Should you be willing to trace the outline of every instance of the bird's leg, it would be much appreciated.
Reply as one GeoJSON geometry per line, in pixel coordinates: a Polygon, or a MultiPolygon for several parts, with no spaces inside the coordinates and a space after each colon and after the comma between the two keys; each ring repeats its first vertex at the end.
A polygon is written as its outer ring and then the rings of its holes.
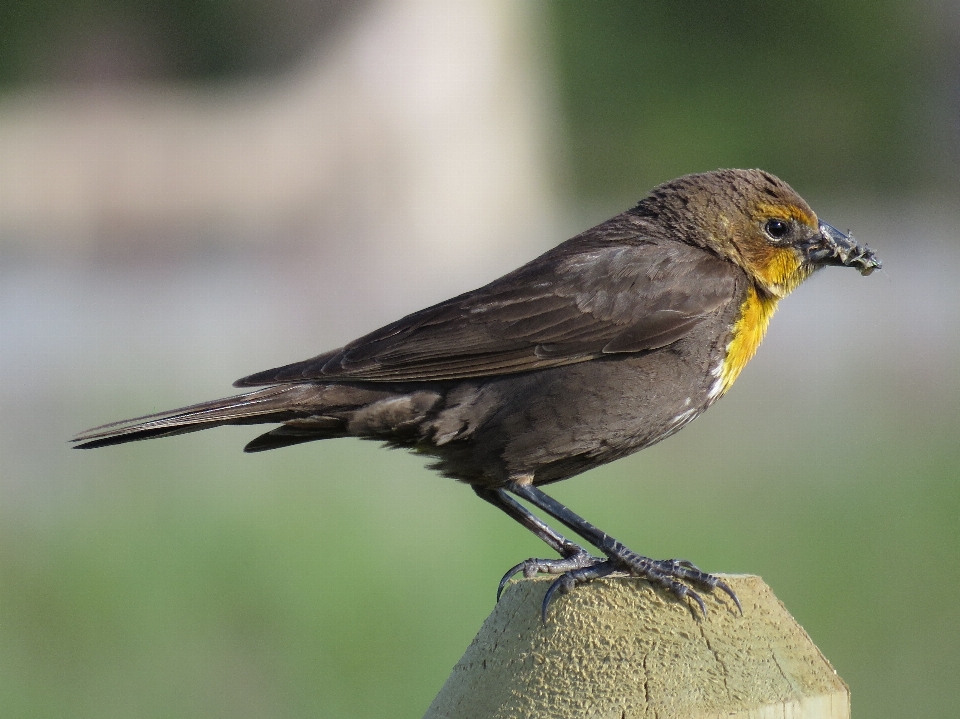
{"type": "MultiPolygon", "coordinates": [[[[606,561],[593,556],[579,545],[562,536],[533,514],[501,488],[487,488],[475,486],[474,490],[478,496],[501,510],[528,529],[560,555],[562,559],[545,559],[531,558],[519,563],[506,572],[500,581],[497,592],[498,601],[508,581],[518,573],[522,572],[525,577],[530,577],[538,573],[559,574],[566,576],[571,572],[589,568],[606,561]]],[[[544,612],[547,605],[545,601],[544,612]]]]}
{"type": "Polygon", "coordinates": [[[570,510],[562,504],[530,484],[511,482],[506,487],[507,491],[531,503],[571,529],[600,550],[608,557],[607,561],[582,569],[573,570],[560,577],[548,591],[548,598],[557,590],[565,592],[580,584],[613,571],[624,571],[647,580],[660,587],[673,593],[678,599],[691,598],[698,604],[705,617],[706,611],[705,604],[697,592],[681,582],[685,581],[699,588],[708,590],[718,588],[728,594],[742,613],[740,601],[730,587],[716,576],[703,572],[689,561],[672,559],[668,560],[654,560],[635,553],[570,510]]]}

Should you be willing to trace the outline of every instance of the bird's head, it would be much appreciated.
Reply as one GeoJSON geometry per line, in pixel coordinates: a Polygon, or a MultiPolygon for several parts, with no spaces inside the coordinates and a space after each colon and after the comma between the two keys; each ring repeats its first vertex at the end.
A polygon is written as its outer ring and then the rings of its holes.
{"type": "Polygon", "coordinates": [[[866,276],[882,266],[879,260],[866,246],[859,246],[854,239],[819,219],[807,203],[785,182],[763,170],[719,170],[712,172],[685,176],[655,188],[634,210],[638,214],[657,217],[672,235],[714,251],[743,268],[758,288],[773,297],[784,297],[815,271],[827,265],[853,266],[866,276]]]}

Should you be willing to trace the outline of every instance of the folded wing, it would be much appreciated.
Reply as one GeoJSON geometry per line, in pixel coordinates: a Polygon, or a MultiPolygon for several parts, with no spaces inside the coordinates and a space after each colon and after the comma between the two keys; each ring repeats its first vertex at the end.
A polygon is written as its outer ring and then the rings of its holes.
{"type": "Polygon", "coordinates": [[[670,241],[634,237],[614,243],[585,243],[575,238],[489,285],[412,314],[335,350],[308,360],[250,375],[234,383],[241,387],[310,381],[369,381],[382,382],[450,380],[515,373],[592,360],[615,353],[638,353],[669,345],[686,335],[694,326],[732,301],[737,290],[737,269],[702,249],[670,241]]]}

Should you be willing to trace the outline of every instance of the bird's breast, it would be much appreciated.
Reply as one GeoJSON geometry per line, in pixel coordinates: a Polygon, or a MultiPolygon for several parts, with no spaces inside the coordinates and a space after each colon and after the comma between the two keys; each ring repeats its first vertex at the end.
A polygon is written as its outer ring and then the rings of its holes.
{"type": "Polygon", "coordinates": [[[754,355],[765,334],[779,299],[771,296],[761,296],[754,286],[750,285],[741,304],[737,318],[732,327],[731,336],[722,359],[712,370],[715,379],[709,394],[711,400],[719,398],[730,388],[742,370],[754,355]]]}

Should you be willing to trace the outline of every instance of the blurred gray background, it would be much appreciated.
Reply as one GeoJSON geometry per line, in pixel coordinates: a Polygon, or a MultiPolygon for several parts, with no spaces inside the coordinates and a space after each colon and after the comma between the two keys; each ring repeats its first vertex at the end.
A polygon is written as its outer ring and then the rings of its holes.
{"type": "Polygon", "coordinates": [[[827,220],[877,249],[886,269],[866,279],[851,271],[825,270],[782,304],[761,351],[726,398],[686,431],[645,452],[556,486],[556,496],[637,550],[656,557],[687,556],[708,570],[762,574],[851,686],[855,717],[947,716],[960,704],[960,177],[960,6],[950,0],[825,2],[495,2],[491,0],[281,0],[27,0],[0,5],[0,707],[10,717],[420,717],[490,609],[501,572],[542,548],[535,539],[457,484],[428,472],[418,458],[345,439],[245,457],[239,450],[258,430],[234,428],[89,452],[72,452],[66,438],[92,425],[226,395],[239,375],[315,355],[421,307],[487,282],[567,237],[628,207],[654,185],[689,171],[762,166],[789,181],[827,220]]]}

